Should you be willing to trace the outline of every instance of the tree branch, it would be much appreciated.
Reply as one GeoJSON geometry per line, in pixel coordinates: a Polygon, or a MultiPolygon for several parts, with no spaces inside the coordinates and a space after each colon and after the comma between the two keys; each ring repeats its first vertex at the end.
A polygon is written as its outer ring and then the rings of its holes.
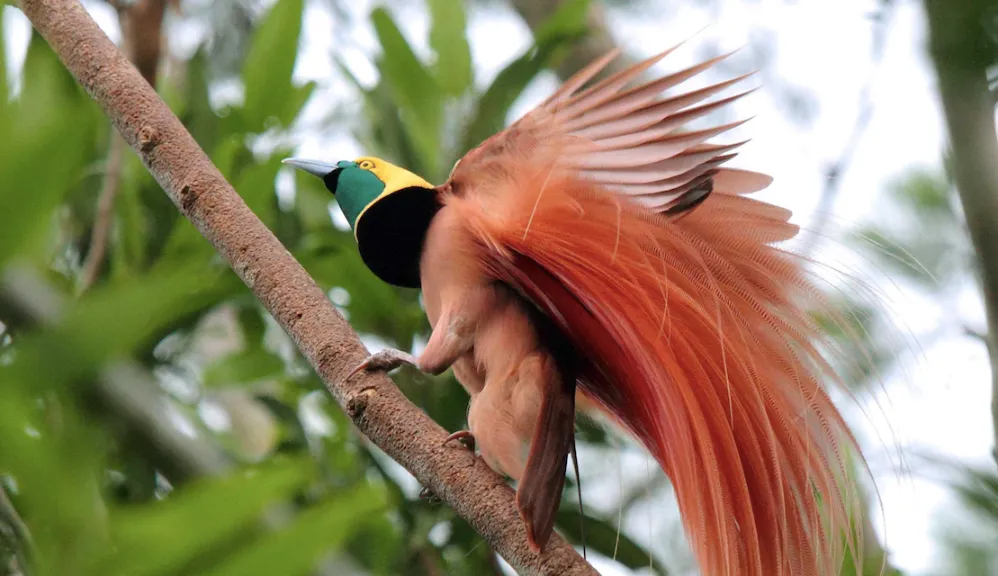
{"type": "Polygon", "coordinates": [[[929,47],[938,78],[941,98],[950,137],[950,161],[969,231],[976,251],[988,323],[987,341],[992,372],[992,414],[995,431],[994,457],[998,462],[998,234],[993,230],[998,221],[998,138],[994,118],[994,101],[988,87],[987,68],[994,58],[993,40],[988,36],[985,25],[989,3],[976,0],[924,0],[930,31],[929,47]]]}
{"type": "Polygon", "coordinates": [[[21,9],[71,72],[108,115],[118,131],[135,150],[174,203],[219,252],[293,340],[353,422],[369,438],[468,521],[517,570],[524,574],[595,574],[594,570],[562,539],[555,534],[542,553],[534,554],[528,546],[525,526],[516,509],[513,490],[481,460],[458,445],[443,446],[445,431],[406,399],[387,376],[371,372],[345,381],[348,372],[368,355],[354,331],[301,266],[255,216],[140,74],[106,37],[77,0],[21,0],[21,9]]]}

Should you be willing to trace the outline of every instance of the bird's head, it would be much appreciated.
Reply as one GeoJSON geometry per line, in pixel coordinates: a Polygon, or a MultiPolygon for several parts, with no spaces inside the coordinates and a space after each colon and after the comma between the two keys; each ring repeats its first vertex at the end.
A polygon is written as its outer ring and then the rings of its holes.
{"type": "Polygon", "coordinates": [[[352,161],[340,161],[335,164],[295,158],[285,159],[284,163],[294,166],[322,179],[327,189],[332,192],[354,233],[360,254],[366,265],[381,279],[391,284],[407,287],[419,287],[419,260],[426,231],[439,206],[436,188],[423,179],[409,171],[375,157],[362,157],[352,161]]]}

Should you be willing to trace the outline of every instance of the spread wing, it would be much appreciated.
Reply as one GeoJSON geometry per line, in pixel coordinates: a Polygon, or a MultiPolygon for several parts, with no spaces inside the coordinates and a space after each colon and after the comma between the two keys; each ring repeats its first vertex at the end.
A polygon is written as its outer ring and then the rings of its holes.
{"type": "Polygon", "coordinates": [[[597,82],[591,82],[621,51],[615,50],[581,70],[534,110],[466,155],[452,173],[452,180],[471,177],[481,168],[480,163],[517,151],[536,154],[539,146],[555,149],[559,166],[577,173],[656,212],[678,214],[698,205],[712,192],[740,195],[759,191],[770,184],[771,178],[763,174],[722,166],[735,156],[734,150],[745,143],[715,144],[707,141],[741,124],[745,120],[696,130],[685,129],[688,124],[724,107],[752,91],[745,91],[717,100],[709,100],[752,74],[746,74],[697,89],[681,90],[685,81],[704,72],[731,54],[726,54],[651,81],[635,82],[642,74],[675,50],[676,46],[597,82]],[[664,96],[663,92],[680,86],[677,94],[664,96]]]}

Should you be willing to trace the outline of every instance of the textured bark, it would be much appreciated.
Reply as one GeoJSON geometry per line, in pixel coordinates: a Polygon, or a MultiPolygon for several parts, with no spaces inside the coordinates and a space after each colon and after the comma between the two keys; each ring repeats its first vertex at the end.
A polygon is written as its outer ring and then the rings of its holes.
{"type": "Polygon", "coordinates": [[[934,62],[950,140],[950,162],[970,234],[976,253],[988,323],[987,343],[992,371],[992,415],[995,433],[993,456],[998,463],[998,235],[994,232],[998,223],[998,135],[994,121],[995,101],[989,89],[987,77],[987,67],[995,58],[995,41],[987,33],[988,18],[994,18],[998,8],[994,0],[924,0],[929,21],[930,51],[934,62]]]}
{"type": "Polygon", "coordinates": [[[560,537],[554,536],[541,555],[532,553],[528,546],[525,528],[515,508],[513,490],[479,459],[458,444],[442,446],[446,432],[403,396],[391,380],[382,374],[362,374],[349,380],[343,379],[368,353],[352,329],[298,262],[250,210],[150,86],[102,32],[77,0],[22,0],[20,7],[74,76],[105,111],[120,134],[132,146],[173,202],[225,259],[294,341],[331,393],[362,432],[463,517],[517,570],[524,574],[595,574],[594,570],[560,537]]]}

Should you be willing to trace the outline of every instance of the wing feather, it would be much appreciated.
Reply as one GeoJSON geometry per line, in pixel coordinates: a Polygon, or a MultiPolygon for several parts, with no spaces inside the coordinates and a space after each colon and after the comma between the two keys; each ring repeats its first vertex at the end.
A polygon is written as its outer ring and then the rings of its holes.
{"type": "Polygon", "coordinates": [[[617,49],[587,66],[567,81],[535,109],[467,155],[452,174],[452,181],[465,178],[471,181],[487,172],[481,163],[509,157],[509,153],[520,153],[516,161],[555,157],[557,165],[622,196],[631,198],[651,211],[671,215],[694,209],[711,193],[741,195],[759,191],[769,185],[772,179],[764,174],[721,166],[736,157],[733,151],[746,143],[716,144],[709,141],[745,123],[745,119],[693,130],[690,123],[710,117],[755,90],[751,89],[715,100],[721,93],[752,76],[753,72],[726,79],[695,89],[683,89],[684,82],[711,69],[734,53],[722,54],[667,75],[641,82],[637,80],[679,47],[680,43],[600,80],[593,81],[621,52],[617,49]],[[663,96],[664,91],[678,88],[678,93],[663,96]]]}

